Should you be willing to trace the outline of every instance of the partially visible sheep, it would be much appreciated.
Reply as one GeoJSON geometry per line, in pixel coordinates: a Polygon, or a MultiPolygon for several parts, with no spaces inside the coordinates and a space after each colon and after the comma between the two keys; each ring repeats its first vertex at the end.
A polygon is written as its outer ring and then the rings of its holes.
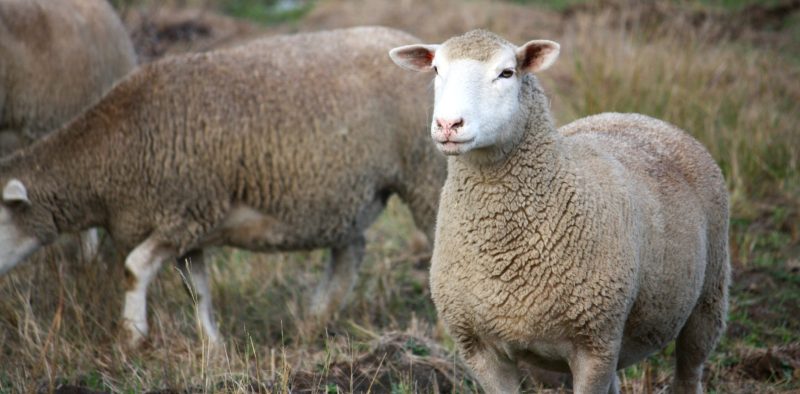
{"type": "Polygon", "coordinates": [[[104,0],[1,0],[0,5],[0,157],[61,126],[99,99],[112,85],[135,67],[135,54],[126,30],[110,5],[104,0]]]}
{"type": "Polygon", "coordinates": [[[191,275],[200,297],[199,314],[206,332],[212,340],[218,339],[201,251],[208,246],[227,245],[259,251],[288,251],[330,247],[332,257],[311,306],[320,317],[333,312],[348,296],[364,253],[364,231],[380,213],[389,197],[395,193],[408,204],[416,224],[432,237],[439,192],[445,177],[444,159],[425,138],[428,115],[422,98],[430,94],[426,81],[391,68],[387,50],[415,38],[398,30],[370,27],[268,38],[228,50],[172,57],[140,67],[91,108],[67,126],[0,162],[0,185],[4,186],[0,208],[0,272],[6,271],[61,232],[99,226],[106,228],[119,249],[129,253],[125,262],[129,278],[123,317],[133,345],[147,335],[146,289],[163,262],[169,259],[191,260],[191,275]]]}
{"type": "Polygon", "coordinates": [[[541,39],[518,47],[487,31],[473,31],[438,45],[413,45],[394,49],[390,54],[398,65],[418,71],[437,70],[435,104],[431,134],[439,150],[449,155],[448,174],[441,196],[431,274],[432,297],[443,320],[487,393],[517,392],[519,383],[518,360],[526,360],[542,368],[572,373],[575,393],[617,393],[616,370],[635,363],[677,338],[674,392],[701,392],[702,366],[723,331],[727,307],[729,272],[727,245],[728,211],[726,187],[720,170],[706,150],[688,134],[667,123],[641,115],[608,113],[585,118],[555,130],[546,97],[532,73],[549,68],[559,53],[559,44],[541,39]]]}

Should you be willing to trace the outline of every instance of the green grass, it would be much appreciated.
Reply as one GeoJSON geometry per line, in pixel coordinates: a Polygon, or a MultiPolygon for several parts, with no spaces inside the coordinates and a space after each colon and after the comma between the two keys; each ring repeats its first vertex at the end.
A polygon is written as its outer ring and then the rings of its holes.
{"type": "Polygon", "coordinates": [[[309,0],[305,1],[299,1],[297,5],[292,5],[285,9],[281,9],[279,0],[228,0],[230,1],[220,2],[220,6],[223,11],[228,14],[235,17],[247,19],[266,25],[270,25],[278,23],[284,23],[296,21],[301,18],[312,9],[314,2],[309,0]]]}
{"type": "Polygon", "coordinates": [[[549,8],[553,10],[560,11],[567,9],[569,7],[580,4],[584,4],[589,2],[589,0],[507,0],[513,3],[525,5],[532,5],[544,7],[549,8]]]}
{"type": "Polygon", "coordinates": [[[740,10],[748,6],[755,5],[768,6],[772,6],[787,2],[784,0],[700,0],[699,2],[703,4],[720,8],[726,10],[740,10]]]}

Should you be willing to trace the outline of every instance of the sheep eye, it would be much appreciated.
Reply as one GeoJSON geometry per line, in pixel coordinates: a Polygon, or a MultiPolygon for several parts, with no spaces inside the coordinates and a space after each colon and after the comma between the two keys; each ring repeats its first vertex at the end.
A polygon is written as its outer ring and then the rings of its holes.
{"type": "Polygon", "coordinates": [[[514,71],[511,69],[506,69],[502,71],[498,77],[499,78],[509,78],[513,76],[514,75],[514,71]]]}
{"type": "Polygon", "coordinates": [[[438,76],[438,68],[435,66],[433,66],[433,70],[438,76]]]}

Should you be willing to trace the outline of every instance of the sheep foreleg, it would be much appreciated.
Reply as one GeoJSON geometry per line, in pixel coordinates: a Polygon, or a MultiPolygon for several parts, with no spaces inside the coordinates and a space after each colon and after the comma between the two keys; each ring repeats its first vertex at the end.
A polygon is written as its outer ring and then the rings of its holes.
{"type": "Polygon", "coordinates": [[[125,295],[125,302],[123,312],[123,323],[128,335],[128,344],[133,347],[138,346],[148,334],[146,299],[147,287],[158,271],[163,261],[169,257],[170,253],[156,241],[150,238],[138,246],[127,256],[125,263],[128,286],[125,295]]]}
{"type": "Polygon", "coordinates": [[[570,367],[573,377],[573,391],[577,394],[615,394],[619,393],[619,389],[616,374],[617,359],[612,351],[607,354],[598,354],[595,352],[583,351],[579,350],[575,356],[570,361],[570,367]]]}
{"type": "Polygon", "coordinates": [[[520,375],[517,365],[505,355],[499,353],[495,350],[490,348],[483,348],[472,352],[474,353],[465,359],[487,394],[516,393],[520,392],[520,375]]]}

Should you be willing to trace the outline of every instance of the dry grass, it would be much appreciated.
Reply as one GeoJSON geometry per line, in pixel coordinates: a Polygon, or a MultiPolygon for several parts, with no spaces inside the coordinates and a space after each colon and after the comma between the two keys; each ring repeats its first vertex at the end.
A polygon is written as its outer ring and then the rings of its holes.
{"type": "MultiPolygon", "coordinates": [[[[654,7],[615,2],[568,8],[561,12],[505,2],[446,0],[434,1],[320,0],[303,19],[266,27],[217,15],[218,1],[171,1],[168,7],[127,8],[126,19],[142,52],[151,58],[187,50],[203,50],[264,34],[367,24],[401,27],[433,43],[475,27],[489,28],[519,43],[532,38],[551,38],[562,43],[563,54],[556,66],[541,76],[560,124],[598,111],[640,112],[669,121],[691,132],[706,145],[725,171],[733,201],[731,247],[736,270],[728,334],[708,364],[705,385],[714,392],[786,392],[800,389],[800,207],[800,131],[800,54],[792,39],[795,27],[755,22],[745,14],[693,4],[658,2],[654,7]],[[193,10],[173,11],[188,4],[193,10]]],[[[225,249],[213,255],[212,286],[225,346],[213,349],[200,337],[192,303],[175,268],[166,268],[150,288],[151,340],[143,350],[121,349],[116,338],[123,291],[121,257],[108,252],[100,262],[76,262],[74,251],[54,247],[0,279],[0,393],[77,389],[117,392],[287,392],[449,392],[470,393],[478,390],[453,352],[453,345],[438,321],[428,293],[426,250],[418,245],[408,211],[394,199],[369,234],[367,257],[352,304],[333,321],[322,327],[306,319],[305,302],[318,277],[326,251],[265,256],[225,249]]],[[[668,349],[621,373],[625,393],[660,393],[670,384],[672,349],[668,349]]],[[[561,376],[539,376],[552,384],[564,381],[561,376]]],[[[527,382],[529,392],[542,388],[527,382]]]]}
{"type": "Polygon", "coordinates": [[[698,28],[677,24],[607,29],[601,28],[624,19],[624,15],[602,14],[578,15],[568,27],[563,39],[568,55],[562,61],[565,79],[556,84],[555,100],[562,101],[560,114],[567,119],[604,111],[640,112],[672,122],[687,130],[704,143],[723,169],[729,184],[736,214],[747,210],[751,201],[768,196],[795,197],[798,191],[800,133],[797,132],[797,116],[800,112],[800,70],[788,59],[768,47],[745,47],[721,38],[714,25],[698,28]]]}

